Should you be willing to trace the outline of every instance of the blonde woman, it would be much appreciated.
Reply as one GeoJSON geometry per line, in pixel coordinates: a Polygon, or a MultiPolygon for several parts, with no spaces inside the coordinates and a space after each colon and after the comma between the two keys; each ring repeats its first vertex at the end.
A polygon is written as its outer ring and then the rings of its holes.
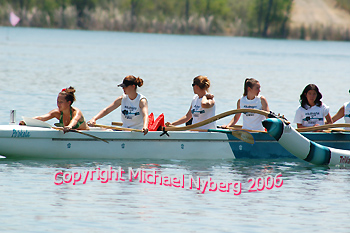
{"type": "MultiPolygon", "coordinates": [[[[194,77],[192,85],[194,94],[190,108],[186,114],[186,115],[175,121],[171,123],[166,121],[166,126],[174,126],[186,123],[192,118],[193,118],[192,124],[194,124],[205,120],[211,117],[215,116],[215,104],[214,95],[208,93],[210,85],[209,79],[205,76],[201,76],[194,77]]],[[[216,122],[212,122],[203,126],[197,128],[199,129],[216,129],[216,122]]]]}

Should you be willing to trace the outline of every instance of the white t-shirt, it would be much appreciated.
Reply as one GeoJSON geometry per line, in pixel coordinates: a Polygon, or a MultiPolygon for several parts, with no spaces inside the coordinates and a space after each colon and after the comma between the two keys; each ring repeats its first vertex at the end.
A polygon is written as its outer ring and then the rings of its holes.
{"type": "Polygon", "coordinates": [[[324,125],[325,123],[325,116],[327,116],[329,112],[329,107],[324,104],[320,105],[322,106],[316,106],[316,105],[311,107],[308,105],[306,105],[306,109],[300,106],[297,110],[295,115],[294,122],[294,123],[301,124],[306,127],[310,127],[316,125],[314,124],[324,125]]]}
{"type": "MultiPolygon", "coordinates": [[[[260,114],[247,112],[248,113],[243,113],[243,129],[254,130],[259,130],[263,131],[265,130],[263,126],[262,125],[262,121],[266,119],[266,117],[260,114]]],[[[255,109],[262,110],[261,95],[257,95],[254,99],[250,100],[245,96],[241,97],[240,102],[240,108],[243,109],[255,109]]]]}
{"type": "MultiPolygon", "coordinates": [[[[197,96],[196,94],[193,98],[191,106],[191,111],[193,120],[192,123],[193,124],[203,121],[214,116],[215,116],[215,104],[210,108],[202,108],[201,104],[202,98],[199,98],[198,94],[197,96]]],[[[216,127],[216,123],[215,121],[213,122],[197,128],[198,129],[215,129],[216,127]]]]}
{"type": "Polygon", "coordinates": [[[123,127],[127,128],[142,129],[143,127],[143,119],[144,115],[141,110],[139,106],[142,99],[146,99],[146,101],[147,101],[146,97],[140,94],[138,94],[136,98],[132,101],[128,96],[128,95],[123,94],[123,96],[121,104],[121,118],[123,123],[123,127]]]}

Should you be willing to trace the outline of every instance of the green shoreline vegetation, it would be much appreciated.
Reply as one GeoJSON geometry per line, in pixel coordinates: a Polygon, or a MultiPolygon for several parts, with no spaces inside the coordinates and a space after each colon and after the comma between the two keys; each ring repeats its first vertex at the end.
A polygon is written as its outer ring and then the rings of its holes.
{"type": "Polygon", "coordinates": [[[342,8],[349,12],[350,12],[350,1],[348,0],[336,0],[336,1],[340,8],[342,8]]]}
{"type": "MultiPolygon", "coordinates": [[[[155,33],[176,34],[209,35],[245,36],[256,37],[305,39],[328,40],[350,40],[350,30],[319,26],[312,28],[303,27],[290,29],[289,24],[293,0],[162,0],[34,0],[0,0],[0,26],[10,26],[8,15],[12,11],[22,19],[17,26],[26,27],[37,27],[94,30],[122,31],[155,33]]],[[[350,4],[348,0],[337,0],[342,7],[350,10],[350,4]]]]}

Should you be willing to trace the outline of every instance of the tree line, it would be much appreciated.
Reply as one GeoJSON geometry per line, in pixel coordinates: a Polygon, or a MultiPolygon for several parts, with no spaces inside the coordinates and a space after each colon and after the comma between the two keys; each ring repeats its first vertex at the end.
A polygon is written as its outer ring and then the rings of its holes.
{"type": "Polygon", "coordinates": [[[188,34],[221,35],[287,38],[290,32],[288,26],[293,0],[165,0],[51,0],[0,0],[0,25],[9,25],[8,18],[9,12],[14,11],[21,19],[19,26],[30,27],[41,27],[98,30],[128,31],[137,32],[188,34]]]}

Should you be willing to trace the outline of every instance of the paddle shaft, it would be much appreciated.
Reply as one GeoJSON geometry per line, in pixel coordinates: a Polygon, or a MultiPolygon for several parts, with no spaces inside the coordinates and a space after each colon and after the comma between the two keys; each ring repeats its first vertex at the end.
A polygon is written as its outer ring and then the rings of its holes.
{"type": "MultiPolygon", "coordinates": [[[[86,136],[91,137],[98,140],[108,143],[109,143],[109,142],[103,139],[93,135],[91,135],[87,133],[82,132],[75,129],[71,129],[70,131],[69,129],[69,132],[73,132],[81,134],[86,136]]],[[[63,128],[59,127],[51,127],[54,129],[63,131],[63,128]]]]}
{"type": "Polygon", "coordinates": [[[264,133],[268,133],[265,131],[257,130],[253,130],[243,129],[240,127],[228,127],[225,129],[236,130],[243,130],[249,132],[264,133]]]}
{"type": "Polygon", "coordinates": [[[341,133],[349,133],[350,131],[350,130],[346,130],[342,128],[332,128],[334,129],[329,129],[323,130],[323,132],[330,133],[338,133],[336,132],[341,133]]]}
{"type": "Polygon", "coordinates": [[[350,128],[350,124],[343,123],[339,123],[337,124],[328,124],[320,126],[316,126],[300,128],[297,128],[296,131],[301,132],[310,132],[320,130],[335,128],[348,127],[350,128]]]}
{"type": "Polygon", "coordinates": [[[244,142],[251,144],[254,144],[254,137],[249,132],[242,130],[232,130],[234,131],[219,129],[206,129],[208,130],[202,129],[194,129],[191,131],[208,132],[215,132],[222,133],[231,134],[235,137],[243,141],[244,142]]]}
{"type": "Polygon", "coordinates": [[[121,130],[127,131],[138,132],[142,132],[142,130],[129,128],[119,127],[113,126],[109,126],[96,124],[93,126],[97,127],[116,130],[123,131],[121,130]]]}

